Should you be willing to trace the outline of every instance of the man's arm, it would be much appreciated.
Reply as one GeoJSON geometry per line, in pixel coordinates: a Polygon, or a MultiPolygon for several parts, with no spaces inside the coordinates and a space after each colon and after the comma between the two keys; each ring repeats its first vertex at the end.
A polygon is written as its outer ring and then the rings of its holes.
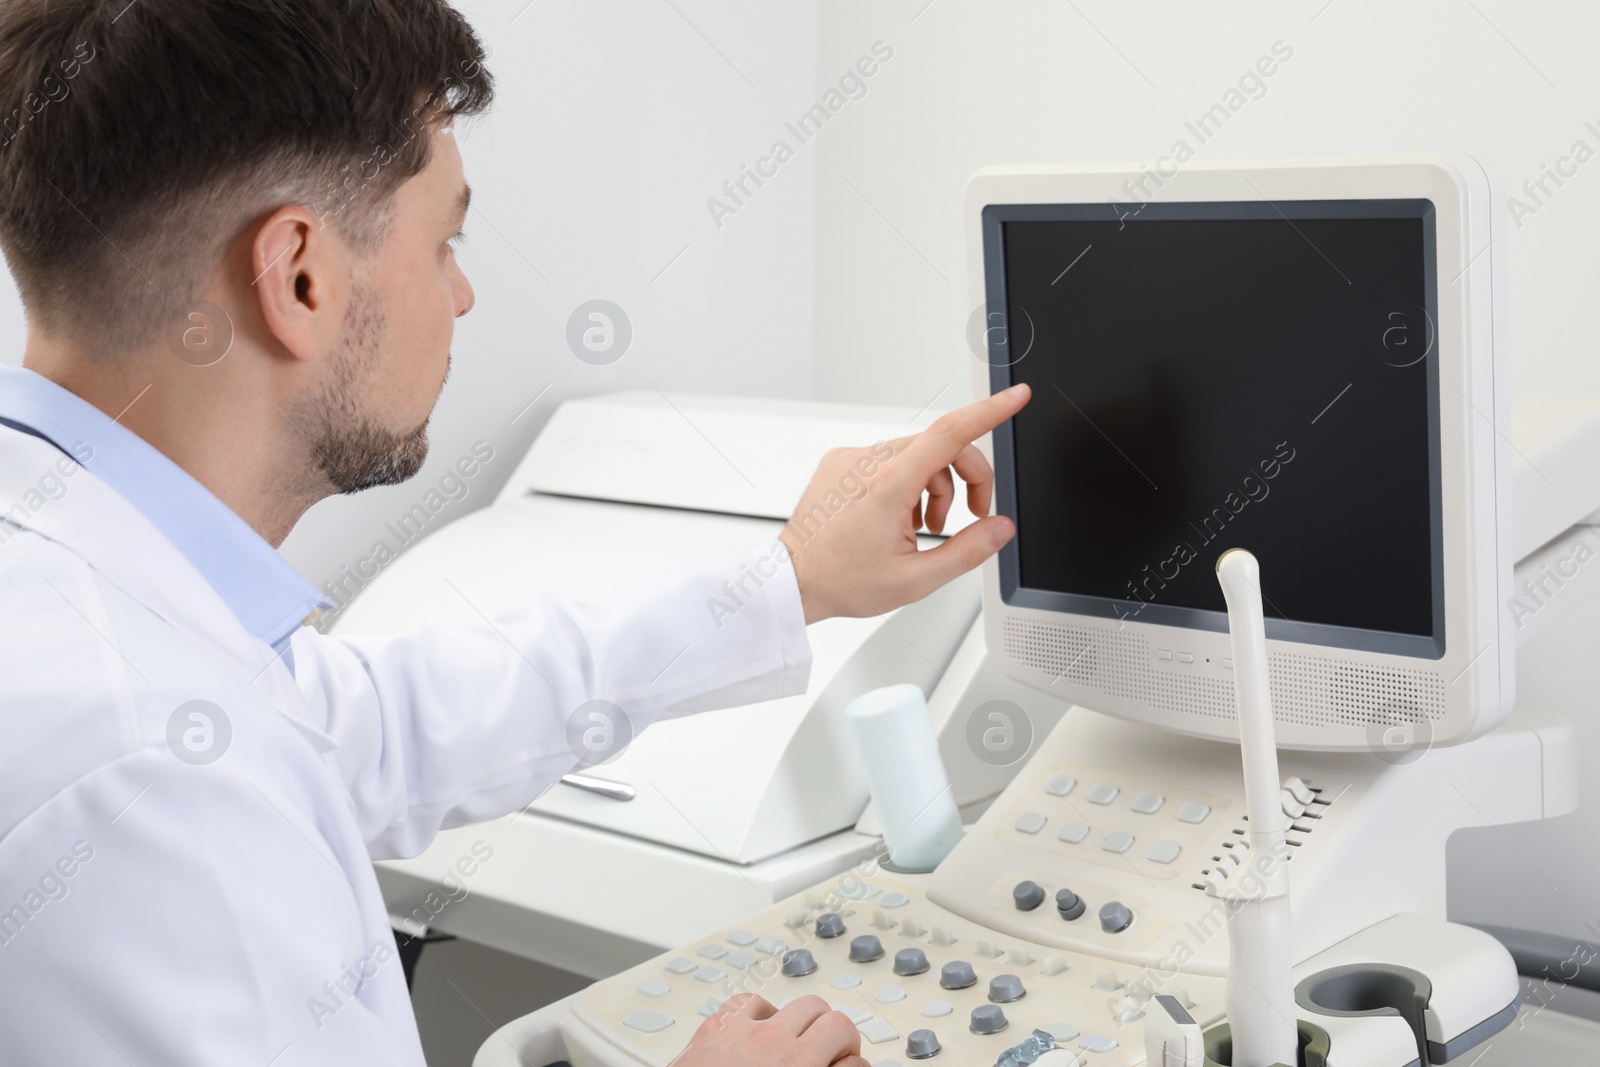
{"type": "Polygon", "coordinates": [[[1029,397],[1025,386],[940,417],[927,431],[870,449],[837,449],[825,457],[779,543],[678,568],[634,593],[592,606],[556,596],[540,597],[492,621],[429,628],[400,639],[329,638],[305,630],[294,639],[297,683],[310,702],[319,728],[330,734],[364,834],[377,857],[415,855],[443,828],[481,821],[517,810],[574,768],[594,740],[612,746],[665,716],[768,700],[804,691],[811,661],[804,624],[839,615],[874,616],[914,602],[993,555],[1014,533],[1004,517],[985,517],[932,550],[918,551],[917,529],[941,531],[954,497],[954,474],[966,483],[969,509],[981,518],[989,512],[993,472],[972,441],[1016,413],[1029,397]],[[801,522],[852,471],[866,491],[818,530],[801,522]],[[726,583],[753,571],[766,581],[734,614],[710,610],[726,583]],[[867,454],[876,456],[869,476],[860,474],[867,454]]]}
{"type": "Polygon", "coordinates": [[[315,724],[338,744],[334,754],[375,857],[416,855],[441,828],[478,822],[519,809],[580,763],[597,763],[661,717],[775,699],[805,691],[811,662],[800,598],[786,550],[775,542],[746,551],[713,557],[674,569],[624,596],[589,605],[556,595],[539,596],[491,620],[428,627],[403,638],[334,638],[304,630],[294,638],[297,683],[312,706],[315,724]],[[752,572],[766,575],[763,586],[734,614],[707,607],[722,600],[724,584],[752,572]]]}

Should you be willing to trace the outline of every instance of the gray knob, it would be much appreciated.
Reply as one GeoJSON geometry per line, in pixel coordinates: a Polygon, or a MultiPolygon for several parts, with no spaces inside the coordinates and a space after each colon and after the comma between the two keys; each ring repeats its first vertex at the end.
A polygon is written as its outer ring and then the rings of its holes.
{"type": "Polygon", "coordinates": [[[1105,932],[1115,934],[1127,929],[1131,924],[1133,917],[1131,912],[1125,905],[1118,901],[1110,901],[1100,909],[1099,915],[1101,926],[1105,932]]]}
{"type": "Polygon", "coordinates": [[[998,1033],[1008,1027],[1008,1021],[1002,1008],[996,1004],[986,1004],[972,1009],[969,1027],[973,1033],[983,1035],[998,1033]]]}
{"type": "Polygon", "coordinates": [[[880,940],[877,936],[868,934],[856,937],[851,942],[849,952],[849,959],[853,962],[864,963],[878,960],[884,956],[884,950],[880,940]]]}
{"type": "Polygon", "coordinates": [[[814,973],[817,969],[817,964],[812,953],[805,949],[798,949],[785,952],[782,957],[782,974],[791,977],[802,977],[814,973]]]}
{"type": "Polygon", "coordinates": [[[991,979],[989,986],[989,999],[996,1003],[1008,1003],[1020,1000],[1027,993],[1019,977],[1012,974],[1003,974],[991,979]]]}
{"type": "Polygon", "coordinates": [[[948,990],[956,990],[970,987],[976,983],[977,979],[974,969],[970,963],[963,961],[954,961],[943,965],[941,970],[940,983],[941,987],[948,990]]]}
{"type": "Polygon", "coordinates": [[[1082,898],[1069,889],[1060,889],[1056,895],[1056,906],[1062,919],[1070,921],[1079,918],[1084,912],[1086,906],[1082,898]]]}
{"type": "Polygon", "coordinates": [[[893,970],[896,975],[905,976],[911,976],[926,972],[929,968],[929,962],[924,951],[919,948],[907,948],[898,951],[895,955],[893,970]]]}
{"type": "Polygon", "coordinates": [[[927,1029],[919,1029],[911,1032],[908,1037],[907,1046],[907,1057],[913,1060],[929,1059],[941,1052],[941,1046],[934,1031],[927,1029]]]}
{"type": "Polygon", "coordinates": [[[1017,884],[1013,890],[1013,897],[1016,908],[1022,911],[1030,911],[1038,907],[1043,901],[1046,895],[1044,889],[1036,883],[1030,880],[1026,880],[1017,884]]]}
{"type": "Polygon", "coordinates": [[[815,925],[817,936],[825,939],[838,937],[845,932],[845,926],[842,917],[836,913],[826,913],[819,916],[816,920],[815,925]]]}

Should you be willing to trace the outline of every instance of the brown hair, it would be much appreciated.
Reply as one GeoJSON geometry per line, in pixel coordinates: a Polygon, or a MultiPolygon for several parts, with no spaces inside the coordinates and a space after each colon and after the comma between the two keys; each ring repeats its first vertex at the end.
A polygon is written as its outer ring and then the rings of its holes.
{"type": "Polygon", "coordinates": [[[71,329],[111,348],[145,344],[182,315],[239,234],[252,222],[288,203],[304,204],[365,251],[382,239],[393,192],[430,162],[429,125],[486,110],[494,92],[481,43],[460,12],[439,0],[0,0],[0,244],[31,319],[47,329],[71,329]]]}

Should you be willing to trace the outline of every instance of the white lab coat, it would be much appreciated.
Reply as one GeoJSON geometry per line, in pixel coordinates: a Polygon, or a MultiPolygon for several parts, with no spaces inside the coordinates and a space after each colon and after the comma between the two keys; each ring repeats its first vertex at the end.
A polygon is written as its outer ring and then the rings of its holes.
{"type": "MultiPolygon", "coordinates": [[[[440,829],[503,815],[524,806],[576,763],[565,732],[568,713],[594,697],[619,702],[641,728],[658,717],[802,693],[811,664],[797,587],[787,566],[735,615],[714,618],[705,603],[771,546],[673,571],[628,597],[590,607],[551,595],[484,624],[433,627],[396,640],[338,639],[304,628],[293,638],[294,674],[247,630],[199,574],[126,499],[82,469],[44,483],[64,457],[47,442],[0,426],[0,887],[0,1061],[7,1065],[422,1065],[418,1035],[371,860],[419,853],[440,829]],[[194,699],[222,708],[231,737],[221,758],[200,766],[178,759],[168,737],[175,710],[194,699]]],[[[549,856],[548,877],[568,877],[560,856],[549,856]]]]}

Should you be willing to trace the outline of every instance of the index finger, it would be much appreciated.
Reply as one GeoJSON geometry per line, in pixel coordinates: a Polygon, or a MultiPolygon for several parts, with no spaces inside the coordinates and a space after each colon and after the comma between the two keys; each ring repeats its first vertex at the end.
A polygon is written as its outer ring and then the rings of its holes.
{"type": "Polygon", "coordinates": [[[951,465],[972,442],[1014,416],[1031,399],[1031,388],[1026,384],[1019,384],[982,400],[943,415],[918,436],[906,450],[905,455],[912,460],[908,476],[923,486],[936,470],[951,465]]]}

